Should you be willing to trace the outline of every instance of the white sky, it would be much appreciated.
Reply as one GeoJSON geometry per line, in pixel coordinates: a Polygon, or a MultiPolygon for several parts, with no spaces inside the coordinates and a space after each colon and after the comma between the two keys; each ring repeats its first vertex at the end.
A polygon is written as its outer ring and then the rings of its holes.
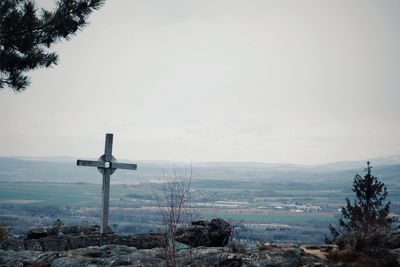
{"type": "MultiPolygon", "coordinates": [[[[53,48],[60,54],[60,63],[55,68],[31,72],[32,84],[24,93],[16,94],[9,89],[0,90],[0,156],[72,156],[81,158],[98,157],[103,151],[105,132],[114,132],[114,154],[117,158],[186,161],[241,161],[319,163],[343,160],[351,160],[400,154],[400,19],[400,1],[334,0],[328,1],[204,0],[190,1],[140,0],[108,0],[105,6],[90,17],[91,24],[68,42],[63,42],[53,48]]],[[[40,0],[40,4],[49,5],[50,0],[40,0]]]]}

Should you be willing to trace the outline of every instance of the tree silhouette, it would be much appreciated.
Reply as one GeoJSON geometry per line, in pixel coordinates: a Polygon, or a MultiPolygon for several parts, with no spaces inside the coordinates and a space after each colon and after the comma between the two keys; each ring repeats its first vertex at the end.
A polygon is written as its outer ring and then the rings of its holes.
{"type": "Polygon", "coordinates": [[[87,25],[87,18],[92,11],[101,7],[105,0],[59,0],[55,9],[51,11],[38,8],[33,0],[0,0],[0,90],[6,86],[12,88],[15,92],[19,92],[23,90],[30,84],[29,79],[24,73],[34,69],[44,67],[46,68],[57,64],[58,60],[58,55],[54,52],[48,52],[48,49],[54,44],[63,39],[67,40],[75,33],[87,25]]]}
{"type": "Polygon", "coordinates": [[[371,174],[371,169],[370,162],[367,162],[366,174],[363,178],[357,173],[354,178],[352,191],[356,193],[356,199],[353,203],[346,197],[347,206],[342,208],[342,216],[338,222],[339,227],[337,228],[330,224],[329,228],[333,238],[332,240],[325,240],[329,243],[336,243],[340,248],[349,245],[358,250],[362,245],[363,240],[369,235],[381,231],[387,231],[389,228],[391,223],[396,220],[392,217],[388,217],[389,213],[390,201],[385,204],[383,204],[388,194],[386,186],[371,174]]]}

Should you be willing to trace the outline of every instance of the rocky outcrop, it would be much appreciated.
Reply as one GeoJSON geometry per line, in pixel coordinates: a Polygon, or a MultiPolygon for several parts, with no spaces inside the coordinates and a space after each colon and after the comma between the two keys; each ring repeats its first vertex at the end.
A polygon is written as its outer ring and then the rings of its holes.
{"type": "MultiPolygon", "coordinates": [[[[167,249],[160,247],[165,243],[165,235],[159,234],[150,234],[121,236],[113,234],[109,236],[109,245],[98,247],[99,235],[84,236],[80,234],[76,236],[64,233],[35,239],[21,240],[8,240],[0,243],[0,267],[11,266],[92,266],[170,266],[171,260],[171,255],[167,249]]],[[[221,219],[215,219],[210,221],[203,220],[194,222],[188,227],[179,228],[177,241],[188,244],[191,248],[178,250],[175,259],[177,266],[201,266],[250,267],[267,266],[290,267],[336,267],[343,266],[341,256],[334,261],[331,256],[332,252],[339,251],[336,246],[329,245],[313,246],[275,245],[267,244],[261,245],[256,249],[236,249],[224,247],[232,231],[231,226],[225,221],[221,219]],[[216,243],[218,247],[206,247],[216,243]]],[[[385,254],[381,257],[387,259],[390,255],[391,261],[390,266],[400,266],[400,229],[385,233],[375,233],[370,241],[375,243],[375,247],[385,254]]],[[[366,259],[362,260],[356,266],[362,266],[366,259]]],[[[377,260],[377,264],[367,266],[382,266],[377,260]]]]}
{"type": "Polygon", "coordinates": [[[218,247],[225,246],[229,239],[232,229],[229,223],[222,219],[218,218],[210,221],[206,220],[200,220],[192,222],[190,226],[182,227],[178,228],[177,231],[175,240],[181,243],[183,243],[192,247],[204,246],[209,247],[218,247]]]}
{"type": "MultiPolygon", "coordinates": [[[[93,235],[99,235],[100,227],[99,225],[83,226],[75,225],[69,226],[63,225],[61,221],[57,221],[53,226],[49,227],[44,227],[34,228],[28,231],[27,236],[26,234],[26,239],[39,239],[48,237],[52,238],[63,237],[88,236],[93,235]]],[[[110,227],[107,228],[109,234],[115,234],[110,227]]]]}
{"type": "MultiPolygon", "coordinates": [[[[21,252],[7,251],[0,251],[0,266],[90,266],[141,266],[168,266],[164,250],[160,248],[146,249],[138,250],[134,248],[121,245],[108,245],[100,247],[94,246],[91,247],[59,252],[19,251],[21,252]]],[[[177,254],[176,261],[178,266],[227,266],[231,267],[238,266],[250,266],[254,267],[261,266],[293,267],[298,266],[334,266],[325,263],[319,259],[308,254],[298,247],[294,246],[271,246],[262,250],[256,249],[237,252],[232,252],[224,248],[210,248],[182,249],[177,254]]]]}
{"type": "MultiPolygon", "coordinates": [[[[26,250],[37,251],[64,251],[98,245],[99,243],[99,236],[77,236],[75,237],[61,236],[56,238],[48,237],[38,239],[20,240],[8,240],[0,242],[0,249],[5,250],[22,251],[26,250]]],[[[130,247],[134,247],[138,249],[148,249],[162,246],[165,242],[165,235],[161,234],[143,234],[121,235],[117,235],[109,235],[108,240],[108,244],[123,245],[130,247]]]]}

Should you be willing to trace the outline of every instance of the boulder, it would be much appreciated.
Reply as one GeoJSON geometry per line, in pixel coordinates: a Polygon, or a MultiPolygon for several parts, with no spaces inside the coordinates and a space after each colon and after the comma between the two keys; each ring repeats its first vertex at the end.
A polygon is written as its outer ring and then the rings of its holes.
{"type": "Polygon", "coordinates": [[[0,249],[4,250],[8,250],[19,251],[25,250],[25,245],[24,241],[20,240],[5,240],[0,242],[0,249]]]}
{"type": "Polygon", "coordinates": [[[125,245],[129,247],[135,247],[139,249],[148,249],[160,247],[163,247],[166,242],[165,240],[166,238],[165,234],[151,233],[149,234],[142,234],[120,235],[111,235],[109,238],[109,244],[121,245],[125,245]]]}
{"type": "Polygon", "coordinates": [[[0,266],[10,266],[14,267],[25,266],[29,266],[32,261],[34,261],[35,258],[40,255],[40,252],[36,251],[21,251],[17,252],[13,251],[6,251],[0,250],[0,266]]]}
{"type": "Polygon", "coordinates": [[[218,218],[210,221],[205,220],[201,220],[192,222],[190,226],[181,227],[177,229],[176,236],[175,240],[181,243],[188,245],[192,247],[204,246],[209,247],[221,247],[226,245],[229,239],[232,229],[229,223],[222,219],[218,218]]]}
{"type": "MultiPolygon", "coordinates": [[[[71,237],[67,236],[47,237],[38,239],[18,240],[6,240],[0,242],[0,249],[18,251],[28,250],[37,251],[63,251],[99,245],[99,236],[93,235],[95,236],[79,236],[71,237]]],[[[157,247],[162,247],[165,243],[165,235],[163,234],[149,233],[151,234],[114,235],[109,235],[108,243],[111,245],[125,245],[129,247],[134,247],[138,249],[149,249],[157,247]]]]}
{"type": "Polygon", "coordinates": [[[42,245],[43,245],[41,241],[38,239],[32,239],[24,241],[25,245],[25,249],[28,250],[39,251],[43,251],[42,245]]]}
{"type": "Polygon", "coordinates": [[[91,246],[86,248],[82,248],[73,250],[70,250],[68,254],[69,256],[84,257],[105,258],[129,254],[137,251],[137,249],[133,247],[129,247],[121,245],[106,245],[101,247],[95,246],[91,246]]]}
{"type": "MultiPolygon", "coordinates": [[[[61,266],[76,267],[87,266],[94,261],[91,259],[82,258],[66,257],[61,257],[59,258],[58,258],[53,261],[52,262],[50,266],[53,267],[61,266]]],[[[44,263],[47,265],[48,267],[48,263],[44,263]]],[[[97,264],[93,266],[98,266],[97,264]]]]}
{"type": "Polygon", "coordinates": [[[42,247],[42,251],[64,251],[70,249],[70,244],[69,239],[63,238],[46,238],[44,239],[40,239],[42,247]]]}
{"type": "Polygon", "coordinates": [[[214,267],[221,266],[232,267],[247,266],[258,267],[265,266],[288,267],[300,266],[301,258],[304,253],[299,247],[277,247],[271,247],[265,250],[260,250],[256,249],[237,252],[232,252],[223,248],[199,248],[194,253],[187,249],[180,253],[179,262],[178,266],[187,266],[187,259],[194,258],[191,266],[210,266],[214,267]]]}
{"type": "Polygon", "coordinates": [[[69,245],[68,249],[75,249],[82,248],[86,247],[99,245],[99,236],[80,236],[76,237],[68,238],[67,237],[69,245]]]}
{"type": "Polygon", "coordinates": [[[27,234],[27,239],[38,239],[49,236],[46,228],[33,228],[35,229],[30,229],[27,234]]]}
{"type": "MultiPolygon", "coordinates": [[[[50,227],[42,227],[30,229],[27,234],[26,238],[27,240],[34,239],[38,239],[47,237],[51,237],[56,238],[56,237],[65,236],[72,237],[86,235],[99,235],[100,227],[99,225],[92,225],[87,227],[75,225],[68,226],[58,223],[57,223],[50,227]]],[[[114,231],[108,226],[108,234],[114,234],[114,231]]]]}
{"type": "Polygon", "coordinates": [[[69,254],[67,252],[55,251],[49,251],[51,252],[46,252],[42,254],[41,254],[33,259],[32,262],[39,264],[46,266],[45,265],[61,257],[65,257],[69,254]]]}

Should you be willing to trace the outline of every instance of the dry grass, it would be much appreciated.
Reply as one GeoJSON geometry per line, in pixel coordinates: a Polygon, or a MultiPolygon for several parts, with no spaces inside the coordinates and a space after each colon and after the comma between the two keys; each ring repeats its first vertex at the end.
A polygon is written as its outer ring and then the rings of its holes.
{"type": "Polygon", "coordinates": [[[366,252],[361,251],[357,251],[351,248],[345,248],[347,249],[339,250],[335,249],[328,253],[327,256],[328,259],[333,262],[338,262],[345,263],[345,267],[396,267],[400,266],[394,256],[390,254],[388,250],[384,249],[377,249],[366,252]]]}

